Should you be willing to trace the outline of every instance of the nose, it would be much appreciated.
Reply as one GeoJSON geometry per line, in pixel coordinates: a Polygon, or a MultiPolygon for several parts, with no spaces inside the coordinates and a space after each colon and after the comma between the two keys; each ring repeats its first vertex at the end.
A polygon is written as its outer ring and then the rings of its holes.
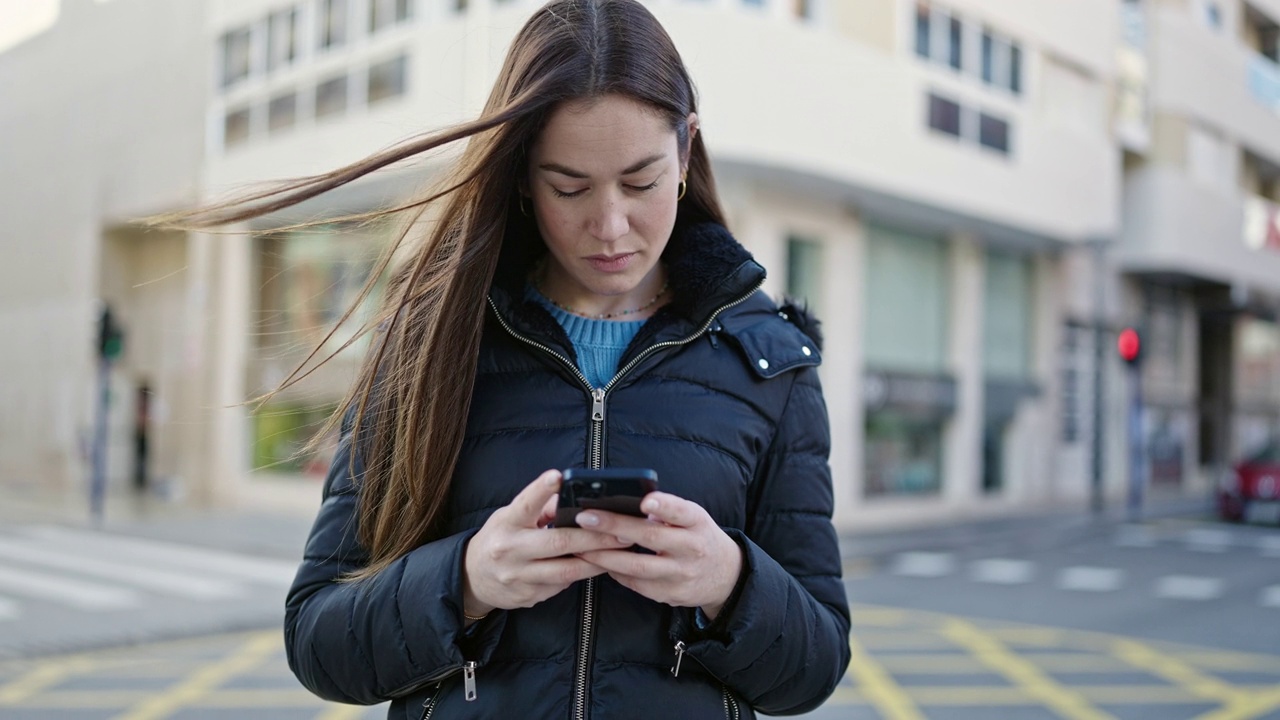
{"type": "Polygon", "coordinates": [[[629,231],[626,203],[612,193],[602,193],[602,197],[589,218],[589,232],[596,238],[602,241],[609,242],[618,240],[625,236],[629,231]]]}

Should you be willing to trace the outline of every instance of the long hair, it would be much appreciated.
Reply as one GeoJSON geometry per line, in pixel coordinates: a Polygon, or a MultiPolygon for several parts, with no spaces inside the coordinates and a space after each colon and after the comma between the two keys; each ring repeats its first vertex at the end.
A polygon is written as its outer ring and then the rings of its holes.
{"type": "MultiPolygon", "coordinates": [[[[277,212],[374,172],[464,138],[468,145],[439,188],[403,205],[362,215],[366,219],[403,211],[421,212],[438,199],[442,206],[414,251],[391,275],[381,310],[355,337],[379,328],[357,378],[326,428],[349,414],[351,439],[365,464],[359,495],[359,540],[369,553],[370,563],[352,577],[373,576],[397,559],[442,532],[443,510],[462,442],[472,394],[487,298],[509,222],[525,224],[536,235],[532,221],[519,213],[519,180],[527,171],[527,153],[553,111],[563,103],[617,94],[649,105],[669,120],[682,152],[689,147],[687,191],[677,213],[677,225],[702,220],[724,222],[707,153],[699,133],[689,142],[687,116],[696,110],[695,90],[674,44],[654,16],[636,0],[554,0],[536,11],[515,37],[480,118],[411,140],[329,173],[299,179],[225,203],[164,218],[197,228],[240,222],[277,212]]],[[[417,223],[411,221],[380,260],[355,304],[363,302],[417,223]]],[[[309,374],[308,365],[319,355],[323,341],[274,392],[281,391],[309,374]]],[[[353,305],[337,324],[348,321],[355,309],[353,305]]]]}

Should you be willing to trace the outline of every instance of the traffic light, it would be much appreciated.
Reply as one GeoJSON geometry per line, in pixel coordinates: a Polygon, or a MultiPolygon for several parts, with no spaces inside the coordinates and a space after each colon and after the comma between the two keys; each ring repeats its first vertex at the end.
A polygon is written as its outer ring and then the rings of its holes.
{"type": "Polygon", "coordinates": [[[99,318],[98,335],[98,353],[101,358],[110,361],[117,360],[122,353],[124,342],[124,331],[116,322],[113,315],[108,307],[104,305],[99,318]]]}
{"type": "Polygon", "coordinates": [[[1118,335],[1117,346],[1121,359],[1131,366],[1135,366],[1141,361],[1142,347],[1141,337],[1138,330],[1132,327],[1126,327],[1118,335]]]}

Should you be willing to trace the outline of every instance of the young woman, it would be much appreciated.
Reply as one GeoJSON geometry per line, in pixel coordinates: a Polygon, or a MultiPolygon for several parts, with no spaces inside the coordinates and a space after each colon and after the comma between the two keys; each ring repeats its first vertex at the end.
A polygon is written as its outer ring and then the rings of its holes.
{"type": "Polygon", "coordinates": [[[828,426],[816,368],[819,362],[817,325],[793,307],[780,309],[759,291],[765,272],[726,230],[700,128],[692,84],[672,41],[637,0],[555,0],[536,12],[515,38],[483,114],[474,122],[409,143],[328,175],[306,179],[202,218],[206,222],[238,221],[278,210],[392,163],[461,138],[469,142],[445,190],[412,206],[441,202],[430,233],[393,277],[369,357],[341,413],[341,439],[302,565],[288,597],[285,635],[291,666],[304,685],[323,698],[366,705],[392,699],[392,718],[737,718],[805,712],[829,697],[849,662],[849,618],[831,512],[828,426]],[[563,468],[638,467],[656,469],[661,490],[644,497],[646,519],[594,510],[577,515],[577,527],[550,527],[563,468]]]}

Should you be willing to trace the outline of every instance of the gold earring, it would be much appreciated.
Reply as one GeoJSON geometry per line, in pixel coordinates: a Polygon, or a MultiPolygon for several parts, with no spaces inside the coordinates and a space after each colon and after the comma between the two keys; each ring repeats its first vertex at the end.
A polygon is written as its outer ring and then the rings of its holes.
{"type": "Polygon", "coordinates": [[[679,185],[679,192],[677,197],[677,201],[682,200],[685,195],[687,191],[687,181],[682,178],[679,185]]]}
{"type": "Polygon", "coordinates": [[[522,192],[518,196],[518,202],[521,213],[526,217],[532,217],[532,208],[526,209],[525,203],[526,197],[522,192]]]}

